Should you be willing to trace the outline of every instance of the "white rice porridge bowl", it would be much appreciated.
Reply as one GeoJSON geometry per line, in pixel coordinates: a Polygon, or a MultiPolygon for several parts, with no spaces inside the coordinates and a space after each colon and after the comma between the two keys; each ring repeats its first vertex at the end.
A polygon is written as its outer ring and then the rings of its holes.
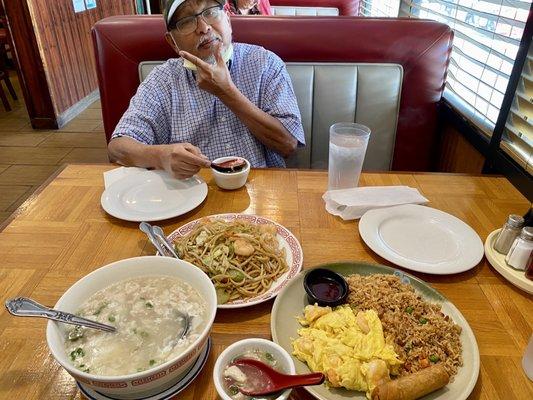
{"type": "Polygon", "coordinates": [[[217,303],[215,289],[208,277],[200,269],[185,261],[164,257],[148,256],[122,260],[103,267],[89,274],[70,287],[56,304],[55,308],[117,327],[117,333],[106,333],[51,321],[47,325],[47,342],[53,356],[74,378],[88,387],[115,398],[131,399],[147,396],[162,391],[176,383],[187,371],[205,347],[215,316],[217,303]],[[190,330],[184,339],[178,340],[184,324],[182,313],[187,313],[191,318],[190,330]]]}

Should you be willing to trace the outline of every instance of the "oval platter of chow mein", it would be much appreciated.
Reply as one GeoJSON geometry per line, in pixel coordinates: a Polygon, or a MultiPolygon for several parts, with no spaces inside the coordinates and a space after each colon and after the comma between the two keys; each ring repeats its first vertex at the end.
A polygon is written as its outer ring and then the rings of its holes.
{"type": "Polygon", "coordinates": [[[275,297],[288,282],[298,274],[303,265],[303,253],[300,243],[290,231],[278,223],[262,217],[254,215],[232,213],[213,215],[192,221],[180,227],[168,236],[180,258],[197,266],[209,276],[216,289],[219,308],[239,308],[255,305],[275,297]]]}

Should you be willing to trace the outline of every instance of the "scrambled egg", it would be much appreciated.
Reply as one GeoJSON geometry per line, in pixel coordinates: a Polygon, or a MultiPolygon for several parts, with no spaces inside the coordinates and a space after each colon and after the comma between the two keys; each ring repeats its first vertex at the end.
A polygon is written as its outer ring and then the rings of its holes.
{"type": "Polygon", "coordinates": [[[329,307],[322,307],[309,305],[305,307],[303,317],[299,319],[300,324],[305,327],[298,330],[299,337],[292,342],[294,355],[300,360],[306,363],[313,372],[323,372],[331,387],[343,387],[351,390],[366,391],[368,398],[374,388],[381,383],[390,380],[390,374],[397,374],[401,363],[391,344],[385,342],[382,326],[377,313],[373,310],[355,313],[349,306],[341,306],[333,310],[329,307]]]}

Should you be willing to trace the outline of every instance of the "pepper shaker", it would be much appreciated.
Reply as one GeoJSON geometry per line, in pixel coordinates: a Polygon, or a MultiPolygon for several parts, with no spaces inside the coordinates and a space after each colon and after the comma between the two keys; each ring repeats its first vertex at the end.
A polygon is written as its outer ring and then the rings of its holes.
{"type": "Polygon", "coordinates": [[[517,237],[507,255],[505,259],[506,263],[510,266],[518,270],[525,270],[530,256],[533,251],[533,227],[524,227],[521,232],[519,237],[517,237]]]}
{"type": "Polygon", "coordinates": [[[502,254],[507,254],[516,238],[520,234],[520,230],[524,224],[524,220],[522,216],[514,214],[511,214],[501,230],[494,244],[494,249],[502,254]]]}
{"type": "Polygon", "coordinates": [[[531,280],[533,280],[533,251],[530,255],[527,268],[526,269],[526,277],[531,280]]]}

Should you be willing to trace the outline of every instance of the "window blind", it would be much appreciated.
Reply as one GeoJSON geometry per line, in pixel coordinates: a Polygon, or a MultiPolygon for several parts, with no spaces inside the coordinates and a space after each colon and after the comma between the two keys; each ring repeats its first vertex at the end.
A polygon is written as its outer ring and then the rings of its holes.
{"type": "Polygon", "coordinates": [[[402,0],[399,16],[431,19],[448,24],[454,31],[455,35],[444,95],[449,102],[482,129],[487,135],[491,135],[498,116],[531,5],[531,0],[402,0]]]}
{"type": "Polygon", "coordinates": [[[362,16],[381,17],[397,17],[398,15],[400,4],[400,0],[360,0],[360,10],[359,14],[362,16]]]}
{"type": "Polygon", "coordinates": [[[500,144],[500,148],[512,158],[531,175],[533,175],[533,44],[531,44],[528,53],[527,58],[524,64],[520,79],[506,123],[500,144]]]}

